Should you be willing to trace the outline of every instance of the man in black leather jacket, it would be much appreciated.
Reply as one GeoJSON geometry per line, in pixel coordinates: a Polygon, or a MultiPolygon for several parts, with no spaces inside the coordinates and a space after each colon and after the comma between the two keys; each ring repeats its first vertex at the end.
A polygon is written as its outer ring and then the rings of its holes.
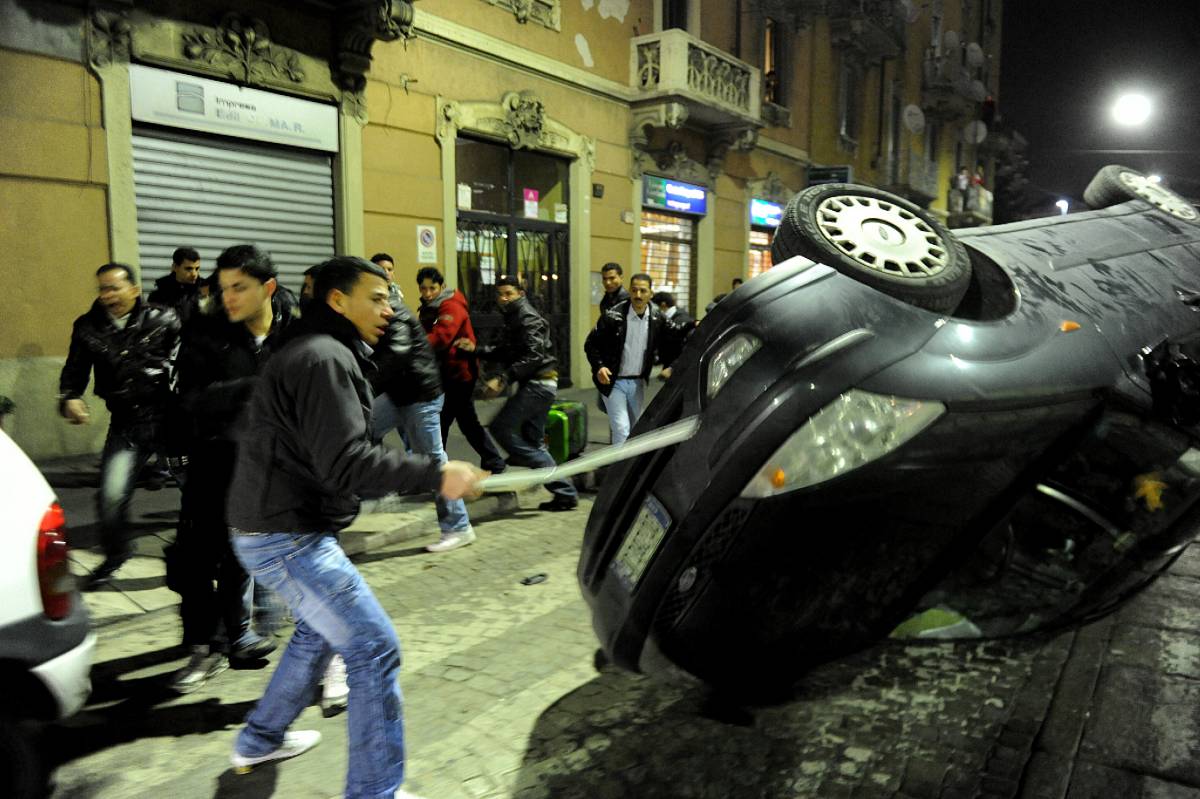
{"type": "Polygon", "coordinates": [[[129,505],[137,475],[151,454],[162,448],[162,425],[170,397],[170,375],[179,341],[180,323],[174,310],[144,304],[131,268],[118,262],[102,265],[96,272],[99,296],[89,311],[74,322],[68,357],[60,375],[59,412],[72,424],[87,424],[91,417],[82,396],[94,371],[96,394],[104,400],[112,416],[102,455],[100,482],[97,498],[100,543],[106,558],[90,577],[87,588],[100,587],[132,555],[126,532],[129,505]]]}
{"type": "Polygon", "coordinates": [[[601,315],[585,342],[585,352],[593,371],[593,381],[603,396],[609,418],[612,444],[624,443],[641,413],[646,383],[663,338],[663,319],[655,307],[650,304],[652,278],[641,272],[630,278],[630,299],[617,304],[601,315]]]}
{"type": "MultiPolygon", "coordinates": [[[[485,381],[485,387],[492,396],[498,395],[505,384],[520,383],[516,394],[510,397],[488,427],[493,437],[509,454],[509,464],[536,468],[556,466],[544,442],[544,430],[548,412],[556,396],[558,372],[547,323],[530,304],[516,278],[502,275],[496,282],[497,300],[503,316],[504,327],[500,341],[489,345],[478,345],[463,337],[454,344],[464,352],[475,352],[481,357],[501,367],[501,373],[485,381]]],[[[577,491],[569,480],[562,479],[545,483],[554,498],[539,505],[540,510],[561,511],[574,509],[578,503],[577,491]]]]}
{"type": "Polygon", "coordinates": [[[148,297],[150,303],[175,309],[182,323],[186,323],[191,315],[198,307],[200,298],[200,256],[193,247],[180,247],[173,252],[171,272],[155,281],[155,287],[148,297]]]}
{"type": "Polygon", "coordinates": [[[188,663],[175,674],[171,686],[179,694],[195,691],[231,661],[253,661],[274,650],[274,641],[256,635],[252,628],[251,581],[233,553],[227,529],[227,498],[244,411],[261,370],[299,313],[293,293],[278,284],[271,256],[250,244],[228,247],[216,261],[221,303],[193,316],[184,329],[178,364],[179,419],[172,427],[172,454],[187,453],[187,478],[183,486],[180,520],[170,570],[175,589],[180,593],[183,642],[190,652],[188,663]],[[223,627],[227,640],[223,647],[217,636],[223,627]]]}
{"type": "MultiPolygon", "coordinates": [[[[448,461],[441,438],[441,415],[444,399],[439,365],[420,322],[400,299],[388,297],[393,313],[387,332],[376,346],[372,358],[378,370],[371,379],[376,396],[372,411],[372,434],[375,441],[380,441],[389,429],[398,429],[413,453],[431,456],[440,465],[448,461]]],[[[462,499],[450,500],[436,494],[435,499],[441,539],[425,548],[431,552],[445,552],[471,544],[477,539],[462,499]]]]}

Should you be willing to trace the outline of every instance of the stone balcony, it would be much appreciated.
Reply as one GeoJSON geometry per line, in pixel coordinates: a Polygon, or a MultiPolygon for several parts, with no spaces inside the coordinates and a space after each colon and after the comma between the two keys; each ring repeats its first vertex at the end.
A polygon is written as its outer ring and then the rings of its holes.
{"type": "Polygon", "coordinates": [[[634,108],[661,108],[663,121],[668,127],[680,127],[685,120],[690,126],[712,131],[733,130],[755,130],[763,126],[761,77],[760,70],[678,29],[672,29],[631,39],[630,55],[631,81],[639,95],[634,108]]]}

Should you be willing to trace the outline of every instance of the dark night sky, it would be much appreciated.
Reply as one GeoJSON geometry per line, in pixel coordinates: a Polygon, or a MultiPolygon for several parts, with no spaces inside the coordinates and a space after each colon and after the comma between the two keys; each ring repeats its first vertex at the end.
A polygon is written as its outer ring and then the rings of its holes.
{"type": "Polygon", "coordinates": [[[1168,184],[1185,194],[1200,197],[1200,0],[1006,0],[1004,10],[999,111],[1005,122],[1030,140],[1028,178],[1035,186],[1057,194],[1079,197],[1096,169],[1108,163],[1121,163],[1140,170],[1162,174],[1168,184]],[[1142,129],[1123,129],[1111,122],[1110,109],[1118,93],[1125,88],[1144,92],[1152,99],[1154,114],[1142,129]],[[1156,152],[1100,152],[1096,150],[1149,151],[1156,152]]]}

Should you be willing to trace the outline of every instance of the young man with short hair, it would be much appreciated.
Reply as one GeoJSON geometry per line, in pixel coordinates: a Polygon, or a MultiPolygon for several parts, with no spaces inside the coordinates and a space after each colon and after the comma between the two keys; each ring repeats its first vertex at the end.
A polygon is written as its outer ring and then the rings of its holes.
{"type": "Polygon", "coordinates": [[[474,391],[478,375],[478,365],[474,354],[459,350],[455,343],[462,338],[475,344],[476,340],[465,296],[459,290],[445,288],[443,274],[436,267],[424,267],[417,272],[417,280],[420,302],[419,318],[441,367],[444,402],[440,418],[443,446],[447,440],[451,424],[457,420],[460,429],[480,458],[482,468],[495,474],[503,472],[506,464],[495,443],[479,421],[474,404],[474,391]]]}
{"type": "Polygon", "coordinates": [[[601,275],[604,292],[599,304],[601,315],[616,304],[629,298],[629,294],[623,286],[623,270],[620,264],[612,261],[603,265],[601,269],[601,275]]]}
{"type": "Polygon", "coordinates": [[[183,642],[190,652],[188,663],[175,673],[170,687],[180,693],[192,693],[225,668],[226,660],[245,663],[260,659],[275,649],[275,642],[252,631],[252,583],[233,552],[228,532],[227,507],[237,442],[244,425],[244,413],[259,372],[282,343],[284,335],[299,313],[293,293],[278,285],[276,270],[269,254],[250,244],[227,247],[216,260],[221,303],[193,316],[184,329],[178,369],[179,404],[191,433],[173,447],[188,457],[173,564],[173,583],[180,594],[183,642]]]}
{"type": "MultiPolygon", "coordinates": [[[[372,359],[377,369],[371,380],[376,395],[372,413],[372,436],[380,442],[389,430],[397,429],[412,452],[430,456],[439,464],[447,461],[441,433],[441,416],[444,400],[440,368],[424,329],[402,301],[390,302],[393,313],[386,333],[375,347],[372,359]]],[[[476,536],[463,500],[447,500],[437,495],[435,499],[440,536],[439,540],[425,547],[429,552],[446,552],[474,543],[476,536]]]]}
{"type": "Polygon", "coordinates": [[[370,261],[383,270],[387,277],[389,294],[389,302],[394,306],[404,300],[403,293],[395,282],[394,276],[395,272],[394,259],[390,254],[383,252],[379,252],[372,256],[370,261]]]}
{"type": "Polygon", "coordinates": [[[617,304],[602,315],[585,341],[585,351],[593,372],[593,380],[603,396],[609,419],[612,443],[619,444],[627,439],[642,410],[645,387],[660,345],[663,321],[660,314],[650,303],[652,288],[650,275],[639,273],[631,277],[629,288],[630,299],[617,304]]]}
{"type": "Polygon", "coordinates": [[[230,759],[238,770],[304,753],[320,740],[319,731],[287,731],[311,700],[316,685],[334,651],[345,659],[349,687],[347,799],[411,796],[399,787],[406,776],[402,704],[397,678],[400,663],[399,642],[389,617],[338,544],[334,533],[348,526],[358,512],[360,498],[436,490],[449,499],[459,499],[475,490],[483,472],[458,460],[440,466],[428,458],[408,456],[373,443],[370,434],[372,391],[362,369],[370,369],[369,351],[386,331],[392,315],[385,272],[361,258],[338,256],[323,263],[317,275],[313,301],[288,344],[269,361],[251,399],[230,493],[230,520],[234,550],[249,572],[282,597],[296,620],[296,628],[261,699],[247,717],[230,759]]]}
{"type": "Polygon", "coordinates": [[[180,247],[173,252],[171,272],[155,280],[155,288],[148,297],[149,303],[172,308],[176,311],[182,322],[186,322],[198,305],[200,297],[200,287],[199,283],[201,267],[199,254],[193,247],[180,247]]]}
{"type": "MultiPolygon", "coordinates": [[[[496,280],[497,299],[504,325],[500,341],[480,346],[463,337],[454,343],[461,350],[474,353],[502,367],[502,372],[485,381],[489,396],[498,396],[506,384],[519,383],[518,391],[507,400],[488,428],[496,440],[509,454],[508,462],[512,465],[535,468],[552,467],[556,465],[545,444],[544,431],[548,412],[556,396],[558,374],[547,322],[535,311],[516,277],[505,275],[496,280]]],[[[577,507],[578,497],[575,487],[568,479],[549,481],[545,486],[553,496],[551,500],[541,503],[539,509],[547,511],[568,511],[577,507]]]]}
{"type": "Polygon", "coordinates": [[[174,310],[144,303],[132,268],[116,262],[102,265],[95,273],[99,295],[88,312],[75,320],[68,356],[61,372],[58,401],[60,414],[72,424],[89,424],[90,412],[82,396],[94,372],[96,395],[105,400],[111,417],[102,455],[97,503],[100,541],[106,559],[90,576],[86,586],[90,590],[106,584],[133,553],[127,537],[128,511],[137,475],[151,455],[162,448],[163,421],[170,403],[170,376],[179,341],[180,323],[174,310]]]}

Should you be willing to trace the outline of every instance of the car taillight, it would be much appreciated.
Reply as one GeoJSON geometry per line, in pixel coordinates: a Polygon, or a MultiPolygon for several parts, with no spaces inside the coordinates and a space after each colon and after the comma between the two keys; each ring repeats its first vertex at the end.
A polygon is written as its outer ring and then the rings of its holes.
{"type": "Polygon", "coordinates": [[[44,612],[50,619],[61,620],[69,614],[75,585],[74,578],[69,571],[67,542],[65,536],[65,514],[57,502],[51,504],[43,516],[39,530],[37,553],[37,571],[44,612]]]}

